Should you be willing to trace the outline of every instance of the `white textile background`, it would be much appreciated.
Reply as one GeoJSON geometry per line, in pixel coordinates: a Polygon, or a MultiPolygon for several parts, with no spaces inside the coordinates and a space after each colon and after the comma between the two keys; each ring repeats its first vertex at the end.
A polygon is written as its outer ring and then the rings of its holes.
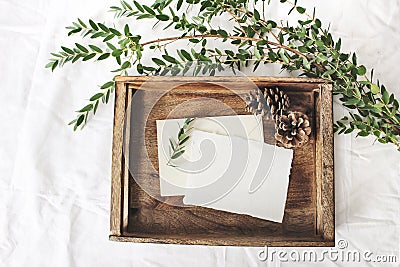
{"type": "MultiPolygon", "coordinates": [[[[73,111],[85,105],[87,99],[96,92],[98,86],[110,78],[109,70],[116,66],[111,62],[106,64],[92,63],[68,65],[54,73],[44,69],[50,52],[59,49],[60,44],[71,45],[77,41],[87,44],[78,37],[67,38],[64,28],[78,17],[111,23],[112,15],[106,11],[109,6],[119,3],[115,0],[56,1],[46,0],[19,1],[15,0],[0,0],[0,108],[0,266],[162,266],[309,266],[309,263],[274,262],[262,262],[257,259],[258,248],[189,246],[117,243],[108,241],[109,222],[112,124],[113,105],[103,106],[83,131],[74,132],[66,124],[74,116],[73,111]]],[[[376,255],[397,255],[397,263],[389,264],[363,262],[358,266],[400,266],[400,154],[390,145],[373,144],[373,138],[357,138],[350,136],[335,136],[336,206],[336,238],[346,240],[349,248],[361,251],[369,250],[376,255]]],[[[376,76],[400,97],[399,81],[400,43],[400,0],[347,0],[325,1],[308,0],[305,6],[317,6],[317,13],[324,23],[332,22],[331,28],[336,37],[342,37],[345,50],[358,51],[359,60],[369,68],[374,67],[376,76]]],[[[142,22],[130,28],[147,40],[155,36],[148,29],[152,25],[142,22]]],[[[285,17],[288,9],[273,8],[269,11],[276,17],[285,17]]],[[[326,260],[323,266],[354,266],[354,264],[326,260]]],[[[277,75],[276,69],[261,69],[255,75],[277,75]]],[[[344,111],[336,104],[334,117],[339,117],[344,111]]],[[[159,37],[169,34],[158,29],[159,37]]]]}

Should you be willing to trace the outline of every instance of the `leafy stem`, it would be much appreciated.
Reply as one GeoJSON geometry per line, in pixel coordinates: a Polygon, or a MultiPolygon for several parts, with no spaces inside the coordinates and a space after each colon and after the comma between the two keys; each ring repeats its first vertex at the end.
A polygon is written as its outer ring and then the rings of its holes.
{"type": "MultiPolygon", "coordinates": [[[[400,149],[400,119],[399,102],[380,82],[373,79],[373,69],[370,78],[366,77],[367,68],[358,63],[356,53],[344,53],[341,48],[341,39],[335,40],[328,28],[324,28],[320,19],[315,17],[315,8],[312,15],[308,14],[306,8],[299,6],[297,0],[282,0],[278,2],[291,4],[289,14],[295,11],[303,17],[294,24],[276,22],[270,19],[265,19],[266,13],[260,14],[255,5],[261,0],[238,1],[234,0],[154,0],[153,5],[145,5],[133,0],[121,0],[119,6],[110,7],[117,18],[128,17],[137,21],[149,19],[155,21],[154,26],[164,26],[163,30],[172,27],[181,34],[158,39],[142,41],[140,35],[132,34],[130,27],[135,23],[125,24],[122,30],[90,20],[86,23],[79,19],[68,27],[68,35],[80,34],[102,44],[83,45],[78,43],[72,48],[62,46],[60,51],[52,54],[50,62],[45,66],[53,70],[69,62],[114,59],[119,66],[111,72],[127,76],[127,71],[133,68],[141,75],[175,75],[188,73],[188,66],[196,65],[193,75],[201,73],[213,75],[224,67],[239,68],[252,66],[255,71],[261,64],[276,63],[281,65],[282,70],[293,71],[300,71],[302,76],[322,78],[333,84],[333,93],[339,95],[342,103],[348,110],[348,115],[334,124],[334,129],[339,133],[347,134],[357,130],[357,136],[375,136],[380,143],[393,143],[400,149]],[[215,27],[214,18],[227,15],[234,24],[233,27],[215,27]],[[180,12],[184,5],[188,8],[198,6],[196,15],[186,16],[187,12],[180,12]],[[149,51],[152,55],[152,64],[142,64],[143,53],[149,51]],[[216,39],[226,44],[223,50],[217,45],[208,45],[209,39],[216,39]],[[171,49],[171,45],[179,40],[187,40],[189,45],[171,49]]],[[[111,81],[101,86],[100,92],[92,96],[88,105],[78,111],[78,116],[73,122],[74,128],[86,122],[90,111],[96,112],[100,100],[107,103],[116,83],[111,81]]],[[[263,8],[269,1],[263,1],[263,8]]]]}
{"type": "Polygon", "coordinates": [[[190,126],[195,119],[196,118],[187,118],[184,123],[179,129],[179,130],[176,141],[174,138],[170,138],[169,141],[169,159],[166,164],[169,166],[174,167],[178,167],[172,163],[172,162],[182,156],[185,152],[185,145],[187,141],[188,141],[190,137],[189,133],[192,128],[190,126]]]}

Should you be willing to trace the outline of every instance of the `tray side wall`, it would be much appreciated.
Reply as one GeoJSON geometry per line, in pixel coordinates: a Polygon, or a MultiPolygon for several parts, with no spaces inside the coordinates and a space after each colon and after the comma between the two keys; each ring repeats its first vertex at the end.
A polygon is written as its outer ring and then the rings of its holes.
{"type": "Polygon", "coordinates": [[[316,112],[317,125],[320,127],[316,137],[316,152],[317,160],[316,164],[317,190],[317,234],[321,235],[324,240],[334,242],[335,238],[335,224],[334,189],[334,157],[333,153],[334,149],[333,144],[333,125],[332,102],[332,86],[323,84],[319,86],[319,90],[316,102],[317,111],[316,112]]]}
{"type": "Polygon", "coordinates": [[[128,99],[127,95],[126,84],[123,82],[116,82],[115,93],[114,121],[113,130],[112,166],[111,200],[110,223],[110,236],[121,236],[127,227],[127,199],[126,186],[127,184],[126,179],[129,174],[126,170],[125,163],[125,159],[123,153],[123,138],[124,134],[123,132],[124,120],[126,112],[126,104],[128,99]]]}

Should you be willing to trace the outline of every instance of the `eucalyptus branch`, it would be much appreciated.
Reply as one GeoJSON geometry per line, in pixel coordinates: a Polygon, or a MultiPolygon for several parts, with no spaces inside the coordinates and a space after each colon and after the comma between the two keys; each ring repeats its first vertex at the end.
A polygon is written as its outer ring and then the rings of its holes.
{"type": "MultiPolygon", "coordinates": [[[[356,53],[342,53],[341,48],[341,39],[335,41],[328,29],[324,29],[320,20],[315,17],[315,8],[312,16],[295,1],[279,0],[290,4],[290,15],[294,10],[305,18],[294,25],[280,24],[272,20],[265,20],[265,13],[261,14],[250,2],[256,4],[257,0],[238,1],[232,0],[156,0],[149,6],[131,0],[127,1],[123,0],[120,5],[111,7],[117,18],[128,17],[137,20],[149,19],[155,21],[154,26],[163,26],[165,30],[171,27],[181,32],[181,35],[146,41],[141,41],[141,36],[132,34],[127,23],[122,31],[91,20],[87,24],[79,19],[68,27],[68,35],[80,34],[93,40],[101,40],[102,45],[94,44],[84,45],[76,43],[74,48],[62,46],[60,51],[53,54],[47,67],[53,70],[69,62],[110,59],[114,58],[118,66],[113,72],[124,74],[133,67],[137,72],[144,75],[160,75],[186,73],[194,61],[198,61],[193,74],[197,75],[200,71],[214,75],[216,70],[225,66],[248,67],[251,62],[255,71],[261,64],[276,63],[281,64],[282,68],[289,71],[301,71],[304,76],[324,78],[333,84],[335,94],[340,94],[343,105],[348,108],[349,114],[334,124],[335,131],[348,134],[358,129],[358,136],[374,135],[380,143],[393,143],[400,149],[399,139],[400,133],[400,120],[399,101],[378,81],[374,82],[372,69],[370,78],[366,77],[367,67],[358,64],[356,53]],[[235,25],[232,32],[221,28],[212,28],[213,18],[224,14],[230,16],[235,25]],[[141,59],[146,51],[160,49],[161,55],[152,57],[153,65],[143,65],[141,59]],[[173,49],[175,53],[168,53],[167,47],[179,40],[186,40],[191,49],[173,49]],[[231,43],[222,50],[217,47],[207,47],[207,40],[211,38],[231,43]],[[184,5],[188,7],[199,6],[199,14],[189,17],[185,13],[177,14],[184,5]],[[200,50],[193,49],[200,44],[200,50]]],[[[90,103],[79,111],[76,119],[72,122],[75,128],[85,123],[90,111],[96,112],[100,100],[106,103],[114,89],[114,82],[110,81],[101,86],[101,91],[90,98],[90,103]]]]}

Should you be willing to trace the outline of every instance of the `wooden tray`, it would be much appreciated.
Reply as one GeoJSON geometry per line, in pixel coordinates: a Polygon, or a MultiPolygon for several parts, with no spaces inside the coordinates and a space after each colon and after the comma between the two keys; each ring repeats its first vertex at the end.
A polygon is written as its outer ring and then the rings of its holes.
{"type": "MultiPolygon", "coordinates": [[[[118,77],[116,90],[112,167],[111,226],[110,240],[117,241],[187,244],[248,246],[334,246],[334,189],[333,156],[332,103],[331,85],[320,79],[253,77],[118,77]],[[276,223],[247,216],[199,207],[174,206],[169,204],[181,204],[182,199],[178,197],[164,198],[160,201],[152,197],[139,187],[128,170],[128,157],[124,158],[123,145],[134,147],[135,155],[128,156],[138,162],[131,166],[133,174],[140,174],[153,194],[159,194],[159,180],[157,172],[152,173],[149,167],[141,163],[141,157],[147,153],[154,167],[158,169],[156,130],[155,119],[164,119],[179,104],[189,99],[205,97],[217,99],[228,105],[238,114],[246,114],[244,101],[238,96],[250,92],[248,78],[258,86],[278,86],[288,94],[291,100],[291,109],[307,113],[313,126],[313,131],[309,143],[304,147],[295,149],[283,223],[276,223]],[[143,112],[151,103],[152,96],[158,89],[175,88],[163,95],[153,107],[146,121],[143,112]],[[135,135],[135,123],[145,121],[145,140],[139,140],[135,135]],[[126,129],[131,129],[131,134],[124,135],[124,116],[128,116],[126,129]],[[129,105],[134,94],[137,101],[134,108],[129,105]],[[234,88],[235,93],[225,88],[234,88]]],[[[182,114],[173,114],[172,117],[209,116],[222,114],[213,114],[213,108],[198,104],[187,110],[182,114]]],[[[265,138],[274,136],[269,127],[265,127],[265,138]]]]}

